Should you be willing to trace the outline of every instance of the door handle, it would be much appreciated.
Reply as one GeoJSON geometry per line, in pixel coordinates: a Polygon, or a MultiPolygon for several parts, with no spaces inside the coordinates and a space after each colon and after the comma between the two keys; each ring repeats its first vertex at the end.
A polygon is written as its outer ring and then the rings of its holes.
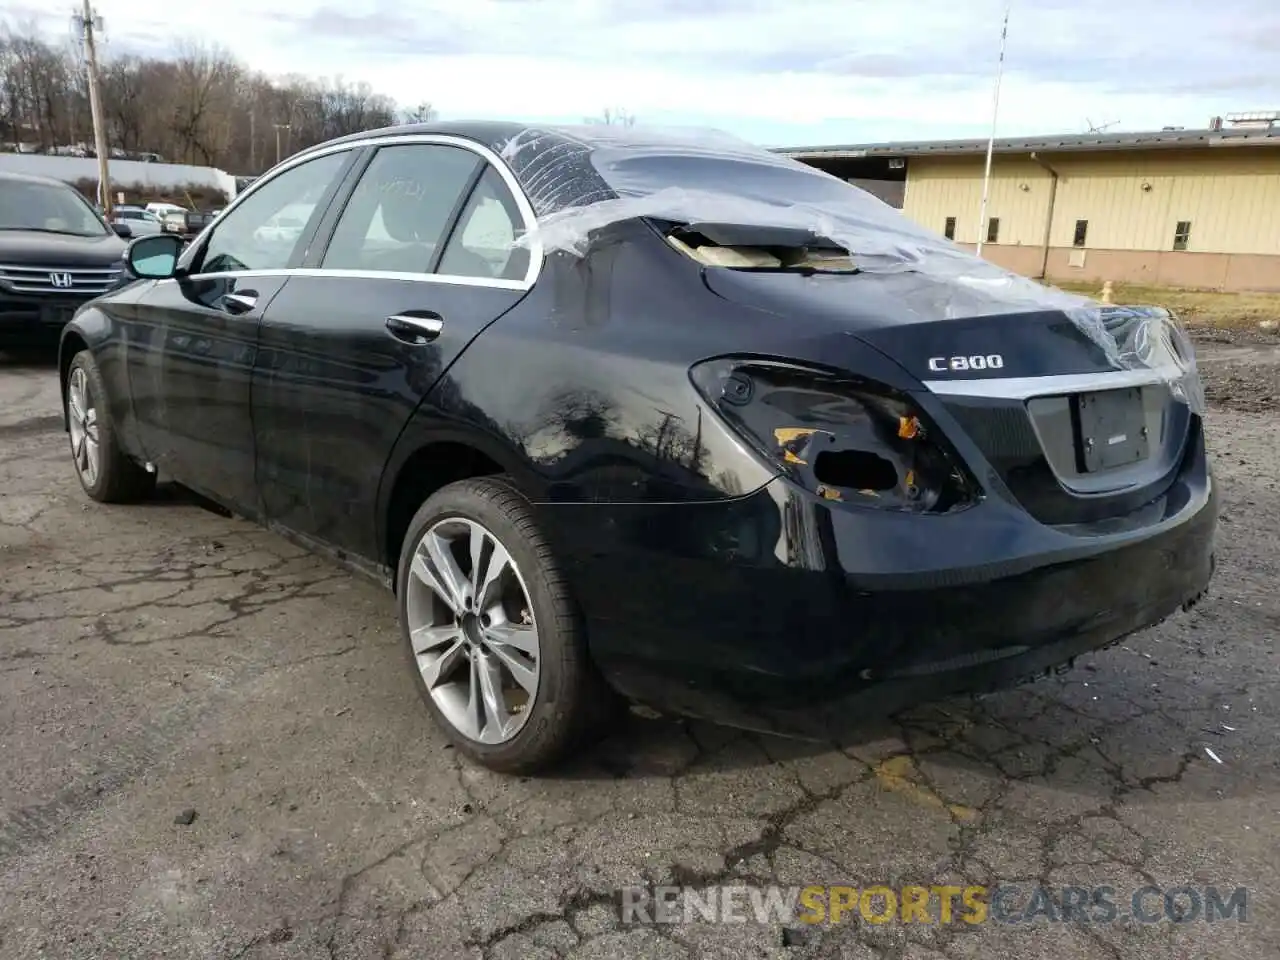
{"type": "Polygon", "coordinates": [[[247,291],[243,293],[229,293],[222,296],[221,300],[231,313],[238,314],[247,312],[253,309],[256,305],[258,297],[256,291],[247,291]]]}
{"type": "Polygon", "coordinates": [[[391,335],[405,342],[415,345],[422,345],[435,340],[443,330],[443,318],[434,314],[415,315],[409,314],[398,314],[387,317],[385,323],[391,335]]]}

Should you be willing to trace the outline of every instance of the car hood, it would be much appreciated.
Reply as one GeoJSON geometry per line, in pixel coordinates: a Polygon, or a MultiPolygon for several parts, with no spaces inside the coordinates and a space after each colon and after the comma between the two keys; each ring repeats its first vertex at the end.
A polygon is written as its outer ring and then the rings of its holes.
{"type": "Polygon", "coordinates": [[[116,263],[123,259],[128,244],[113,233],[92,237],[82,237],[31,231],[2,230],[0,234],[0,264],[43,266],[54,266],[66,268],[99,266],[116,263]]]}
{"type": "MultiPolygon", "coordinates": [[[[1137,364],[1131,356],[1136,326],[1149,317],[1166,322],[1170,315],[1159,308],[1107,308],[1039,286],[1024,288],[1020,277],[1007,286],[961,277],[950,277],[906,271],[887,273],[812,273],[704,268],[706,287],[725,300],[794,321],[798,327],[818,327],[854,337],[887,356],[920,381],[939,379],[941,361],[947,380],[992,377],[1035,377],[1100,372],[1137,364]],[[971,357],[983,358],[975,364],[966,364],[971,357]],[[953,366],[952,358],[965,358],[953,366]]],[[[834,355],[802,358],[823,363],[840,363],[834,355]]]]}

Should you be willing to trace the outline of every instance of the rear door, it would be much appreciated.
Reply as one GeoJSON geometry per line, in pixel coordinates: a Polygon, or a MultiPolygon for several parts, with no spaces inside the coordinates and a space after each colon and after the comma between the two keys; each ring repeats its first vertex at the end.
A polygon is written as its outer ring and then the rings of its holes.
{"type": "Polygon", "coordinates": [[[357,556],[376,560],[375,507],[382,469],[405,422],[448,366],[481,330],[519,302],[531,285],[530,254],[511,243],[532,221],[532,214],[505,167],[483,148],[455,137],[417,136],[390,140],[373,152],[344,204],[335,204],[305,264],[274,299],[262,327],[252,393],[258,476],[268,520],[357,556]]]}
{"type": "Polygon", "coordinates": [[[156,283],[134,308],[126,328],[130,384],[141,443],[149,459],[175,479],[252,516],[259,513],[254,480],[253,430],[250,415],[251,374],[257,351],[258,327],[267,306],[287,282],[288,268],[302,261],[308,234],[294,236],[290,242],[263,242],[257,229],[284,206],[309,205],[315,229],[354,155],[346,151],[325,155],[285,169],[248,195],[182,260],[190,274],[156,283]]]}

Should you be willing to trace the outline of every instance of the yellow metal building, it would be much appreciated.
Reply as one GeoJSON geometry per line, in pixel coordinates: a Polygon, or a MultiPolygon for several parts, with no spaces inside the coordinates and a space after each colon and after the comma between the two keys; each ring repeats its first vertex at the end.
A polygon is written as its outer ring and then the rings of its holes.
{"type": "MultiPolygon", "coordinates": [[[[1078,135],[996,140],[986,221],[982,227],[984,257],[1025,275],[1044,279],[1150,284],[1242,291],[1280,290],[1280,129],[1263,127],[1078,135]]],[[[802,148],[779,151],[869,189],[923,225],[972,248],[977,244],[987,141],[965,140],[802,148]]]]}

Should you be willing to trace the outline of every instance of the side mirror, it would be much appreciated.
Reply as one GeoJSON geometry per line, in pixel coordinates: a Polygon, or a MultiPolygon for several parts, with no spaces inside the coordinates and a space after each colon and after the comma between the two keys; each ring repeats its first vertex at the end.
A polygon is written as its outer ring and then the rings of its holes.
{"type": "Polygon", "coordinates": [[[135,239],[127,249],[125,260],[131,272],[140,279],[168,279],[175,275],[178,260],[184,247],[184,243],[180,237],[170,234],[158,234],[135,239]]]}
{"type": "Polygon", "coordinates": [[[119,222],[114,222],[110,225],[117,236],[124,239],[130,239],[133,235],[131,228],[127,223],[119,222]]]}

